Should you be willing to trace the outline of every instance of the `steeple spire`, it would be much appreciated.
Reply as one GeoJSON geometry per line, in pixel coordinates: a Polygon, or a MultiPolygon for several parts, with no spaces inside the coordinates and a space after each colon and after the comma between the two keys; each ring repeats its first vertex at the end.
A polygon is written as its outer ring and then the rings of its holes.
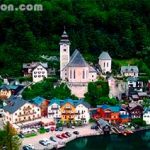
{"type": "Polygon", "coordinates": [[[65,44],[63,43],[68,44],[70,45],[69,36],[68,36],[66,31],[66,27],[64,25],[64,30],[62,36],[61,34],[61,39],[59,44],[65,44]]]}

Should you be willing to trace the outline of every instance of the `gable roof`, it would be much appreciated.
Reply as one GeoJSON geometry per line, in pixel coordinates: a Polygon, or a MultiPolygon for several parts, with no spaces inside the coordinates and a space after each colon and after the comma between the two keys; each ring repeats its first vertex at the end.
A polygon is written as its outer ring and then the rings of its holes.
{"type": "Polygon", "coordinates": [[[104,60],[111,60],[112,59],[109,54],[108,52],[104,51],[100,54],[99,59],[104,60]]]}
{"type": "Polygon", "coordinates": [[[121,106],[112,106],[104,104],[105,105],[98,105],[97,108],[101,108],[105,110],[108,109],[112,111],[113,112],[119,112],[121,110],[121,106]]]}
{"type": "Polygon", "coordinates": [[[87,67],[88,65],[79,51],[76,49],[72,55],[68,64],[66,65],[69,67],[87,67]]]}
{"type": "Polygon", "coordinates": [[[54,98],[50,100],[49,106],[54,104],[55,103],[59,105],[60,105],[60,102],[61,100],[57,98],[54,98]]]}
{"type": "Polygon", "coordinates": [[[97,122],[102,128],[106,126],[110,126],[110,124],[106,121],[102,119],[99,119],[97,122]]]}
{"type": "Polygon", "coordinates": [[[133,72],[138,73],[139,71],[138,67],[136,66],[122,66],[121,68],[121,72],[133,72]]]}
{"type": "Polygon", "coordinates": [[[44,67],[44,68],[48,68],[48,63],[37,62],[33,62],[31,63],[24,63],[23,65],[23,69],[33,69],[40,65],[44,67]]]}
{"type": "Polygon", "coordinates": [[[32,103],[38,106],[42,104],[44,100],[45,101],[47,99],[44,98],[39,96],[31,100],[31,104],[32,103]]]}
{"type": "Polygon", "coordinates": [[[21,107],[28,102],[20,98],[16,97],[11,97],[11,99],[9,99],[7,105],[3,107],[4,111],[6,111],[12,114],[19,109],[21,108],[19,107],[21,107]]]}

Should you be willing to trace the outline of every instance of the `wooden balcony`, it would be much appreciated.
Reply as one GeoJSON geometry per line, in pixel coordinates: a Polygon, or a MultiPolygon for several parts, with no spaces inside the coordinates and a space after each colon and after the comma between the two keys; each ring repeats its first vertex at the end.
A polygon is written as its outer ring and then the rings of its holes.
{"type": "Polygon", "coordinates": [[[27,112],[29,113],[19,114],[18,117],[22,117],[32,115],[36,114],[36,112],[27,112]]]}

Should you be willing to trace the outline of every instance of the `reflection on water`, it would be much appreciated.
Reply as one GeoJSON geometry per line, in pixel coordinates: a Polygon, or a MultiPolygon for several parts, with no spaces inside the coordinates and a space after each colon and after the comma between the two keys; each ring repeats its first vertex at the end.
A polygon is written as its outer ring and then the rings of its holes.
{"type": "Polygon", "coordinates": [[[141,132],[135,133],[131,135],[127,136],[112,135],[104,136],[96,136],[84,138],[80,138],[69,143],[67,145],[64,149],[67,150],[103,150],[150,150],[150,131],[143,131],[141,132]]]}

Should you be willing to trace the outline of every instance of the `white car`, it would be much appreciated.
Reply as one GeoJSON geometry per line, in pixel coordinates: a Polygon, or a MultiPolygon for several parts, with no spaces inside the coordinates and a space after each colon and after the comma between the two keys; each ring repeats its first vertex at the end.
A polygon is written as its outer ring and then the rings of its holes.
{"type": "Polygon", "coordinates": [[[27,146],[33,149],[35,149],[35,146],[34,148],[33,144],[28,144],[27,146]]]}

